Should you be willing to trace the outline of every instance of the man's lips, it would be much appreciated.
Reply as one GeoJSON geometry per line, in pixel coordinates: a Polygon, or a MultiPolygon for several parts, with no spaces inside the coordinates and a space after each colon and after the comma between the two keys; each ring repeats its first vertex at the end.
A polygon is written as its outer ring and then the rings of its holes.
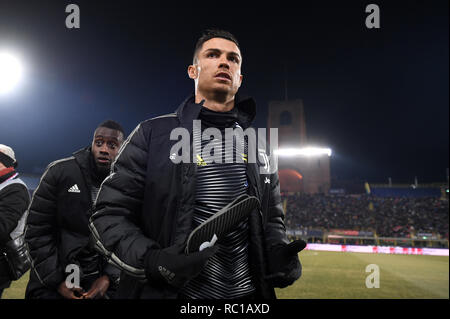
{"type": "Polygon", "coordinates": [[[224,72],[220,72],[214,76],[216,77],[214,78],[218,78],[222,80],[226,80],[231,81],[231,77],[228,73],[224,72]]]}
{"type": "Polygon", "coordinates": [[[98,162],[103,164],[111,162],[110,161],[110,160],[106,158],[98,158],[97,160],[98,162]]]}

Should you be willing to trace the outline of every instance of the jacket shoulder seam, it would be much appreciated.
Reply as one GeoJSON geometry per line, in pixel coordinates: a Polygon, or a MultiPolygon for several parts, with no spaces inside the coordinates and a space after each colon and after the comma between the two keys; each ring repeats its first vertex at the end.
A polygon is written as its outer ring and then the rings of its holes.
{"type": "Polygon", "coordinates": [[[173,117],[177,117],[177,115],[174,111],[173,113],[170,113],[154,117],[149,119],[148,121],[152,121],[158,119],[173,117]]]}
{"type": "Polygon", "coordinates": [[[58,160],[54,161],[49,164],[47,169],[48,169],[58,164],[72,160],[75,160],[75,157],[73,156],[72,156],[58,160]]]}

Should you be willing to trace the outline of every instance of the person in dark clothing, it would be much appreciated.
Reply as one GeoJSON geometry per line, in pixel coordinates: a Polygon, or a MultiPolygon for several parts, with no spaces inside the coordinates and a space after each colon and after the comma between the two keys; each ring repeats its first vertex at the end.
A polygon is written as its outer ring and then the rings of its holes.
{"type": "Polygon", "coordinates": [[[17,227],[20,227],[19,222],[24,215],[30,201],[30,197],[27,186],[18,176],[19,174],[16,170],[18,164],[15,157],[15,154],[12,148],[0,143],[0,299],[5,288],[9,287],[11,283],[9,270],[5,256],[3,254],[5,245],[14,237],[14,231],[23,231],[17,227]]]}
{"type": "Polygon", "coordinates": [[[77,151],[70,157],[53,162],[46,169],[33,195],[26,224],[25,239],[32,262],[32,267],[25,297],[29,299],[57,299],[61,298],[76,299],[112,298],[117,287],[120,271],[112,265],[108,264],[104,258],[97,253],[93,247],[88,226],[88,221],[92,210],[92,206],[102,182],[107,175],[124,139],[124,131],[119,123],[109,120],[100,124],[95,131],[91,146],[77,151]],[[75,276],[79,275],[78,285],[75,276]]]}
{"type": "Polygon", "coordinates": [[[256,145],[237,135],[224,151],[222,138],[227,129],[249,128],[256,112],[256,105],[253,99],[236,95],[242,81],[241,68],[242,58],[238,42],[228,31],[209,30],[199,40],[195,48],[194,63],[188,69],[188,76],[195,81],[195,95],[187,98],[174,113],[147,120],[139,124],[126,141],[109,175],[102,184],[91,219],[90,228],[97,241],[96,246],[111,262],[122,269],[120,285],[117,294],[117,298],[226,299],[275,298],[274,287],[287,287],[301,276],[301,265],[297,253],[307,245],[301,241],[289,243],[286,235],[280,198],[278,174],[271,171],[268,162],[249,161],[249,155],[256,145]],[[215,242],[213,237],[208,248],[194,252],[185,253],[186,242],[191,231],[213,216],[223,207],[244,194],[257,197],[260,207],[254,209],[228,233],[215,242]],[[175,150],[177,136],[182,135],[187,132],[189,144],[186,157],[175,150]],[[222,136],[210,138],[211,134],[201,133],[209,129],[222,136]],[[214,149],[214,161],[207,160],[210,154],[206,149],[214,149]],[[195,154],[193,164],[189,154],[195,154]],[[229,159],[229,154],[235,154],[236,158],[229,159]],[[201,120],[200,126],[193,120],[201,120]]]}

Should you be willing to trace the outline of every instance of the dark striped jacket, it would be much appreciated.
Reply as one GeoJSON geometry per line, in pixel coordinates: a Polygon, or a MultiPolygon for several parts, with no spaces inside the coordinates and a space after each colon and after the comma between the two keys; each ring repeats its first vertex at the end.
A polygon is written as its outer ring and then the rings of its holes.
{"type": "MultiPolygon", "coordinates": [[[[182,127],[192,134],[193,120],[198,118],[201,106],[197,105],[186,106],[195,98],[191,96],[182,103],[175,113],[162,116],[141,122],[123,144],[113,165],[110,176],[103,181],[95,205],[95,212],[92,216],[90,226],[100,249],[110,262],[122,269],[118,298],[177,298],[179,292],[168,285],[164,287],[153,287],[145,276],[144,261],[148,249],[162,248],[170,246],[175,243],[183,244],[192,230],[192,219],[194,211],[196,163],[174,164],[169,157],[172,146],[179,140],[170,140],[171,129],[182,127]]],[[[246,165],[250,194],[258,197],[261,203],[261,209],[253,211],[249,218],[249,261],[258,296],[262,298],[275,298],[274,289],[264,280],[267,270],[267,250],[273,246],[288,242],[283,221],[284,217],[280,197],[278,174],[259,174],[259,167],[264,163],[250,164],[246,165]]],[[[238,123],[245,129],[249,127],[255,115],[256,106],[253,98],[241,99],[237,96],[235,101],[239,112],[238,123]]],[[[192,150],[190,154],[192,160],[192,150]]]]}

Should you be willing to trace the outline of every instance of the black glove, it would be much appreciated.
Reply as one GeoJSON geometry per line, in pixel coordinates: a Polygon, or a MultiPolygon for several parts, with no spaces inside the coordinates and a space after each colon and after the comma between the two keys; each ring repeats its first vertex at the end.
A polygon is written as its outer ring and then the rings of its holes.
{"type": "Polygon", "coordinates": [[[184,247],[179,245],[175,245],[164,249],[150,249],[145,257],[146,275],[150,282],[156,284],[167,283],[177,288],[181,288],[191,279],[195,277],[201,272],[211,256],[212,256],[217,252],[218,248],[217,246],[209,247],[199,252],[192,253],[188,255],[183,254],[184,247]]]}
{"type": "Polygon", "coordinates": [[[264,278],[274,287],[284,288],[294,283],[301,275],[302,268],[299,260],[297,254],[306,247],[306,243],[302,240],[297,240],[287,244],[277,245],[270,250],[268,256],[268,267],[269,275],[264,278]]]}

